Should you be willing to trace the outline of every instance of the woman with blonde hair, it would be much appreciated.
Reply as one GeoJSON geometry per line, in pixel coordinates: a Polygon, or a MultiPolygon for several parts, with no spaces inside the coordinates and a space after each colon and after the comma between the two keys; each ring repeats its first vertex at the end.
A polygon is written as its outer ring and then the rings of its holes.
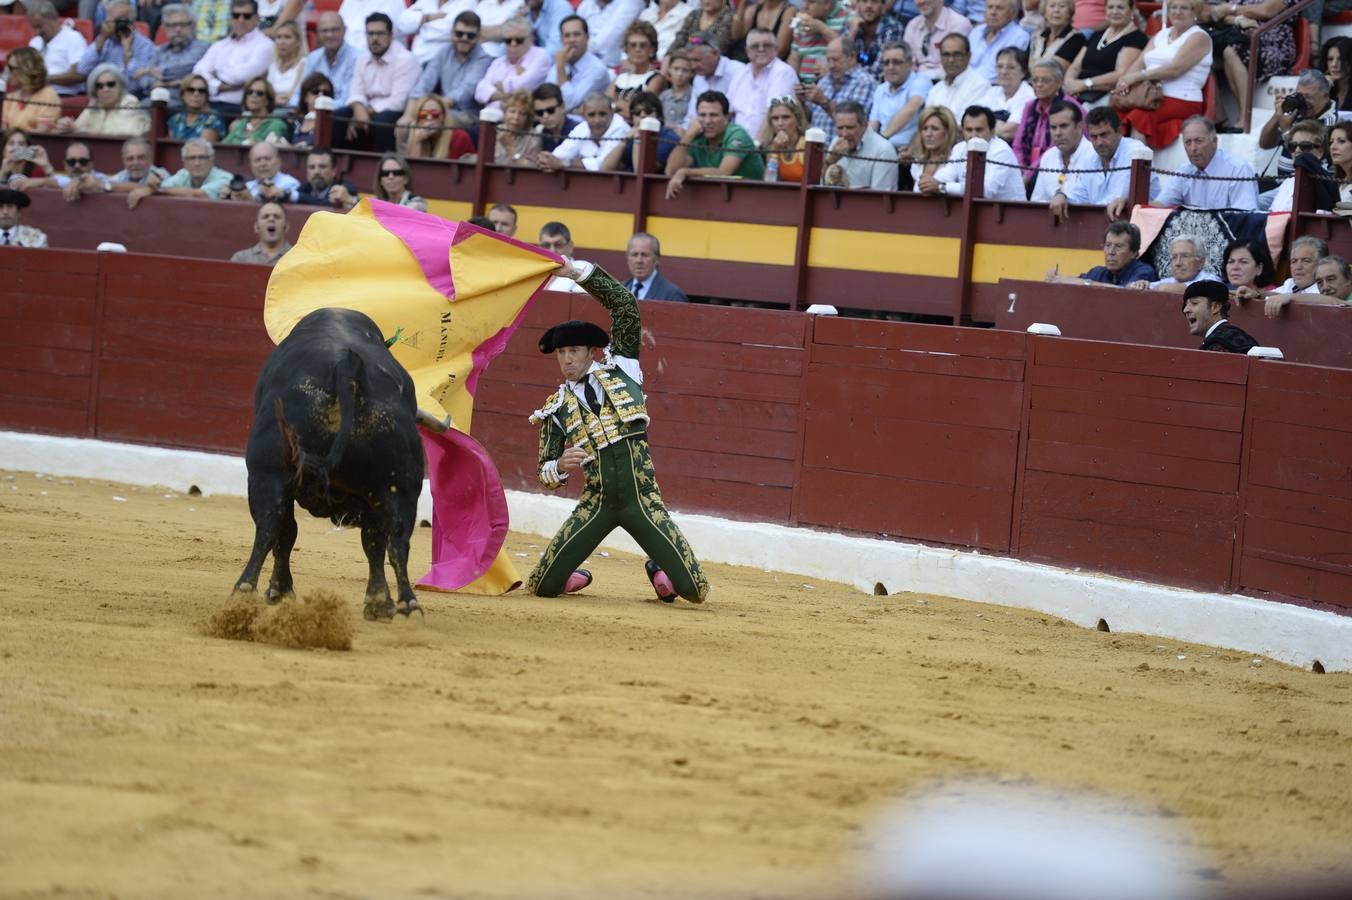
{"type": "Polygon", "coordinates": [[[793,97],[786,96],[771,99],[758,141],[767,151],[766,167],[767,174],[777,165],[777,181],[801,183],[803,177],[805,133],[808,128],[808,117],[802,105],[793,97]]]}
{"type": "Polygon", "coordinates": [[[494,163],[501,165],[530,165],[542,146],[540,135],[531,132],[533,105],[531,94],[526,89],[510,92],[502,101],[503,121],[496,134],[494,163]]]}
{"type": "Polygon", "coordinates": [[[0,127],[25,129],[25,131],[50,132],[55,130],[61,111],[61,101],[54,89],[47,85],[47,71],[42,55],[31,47],[19,47],[10,52],[8,58],[9,84],[0,115],[0,127]]]}
{"type": "Polygon", "coordinates": [[[297,97],[297,91],[303,78],[305,67],[304,38],[298,23],[294,21],[284,21],[275,26],[273,35],[275,56],[267,72],[267,79],[273,88],[276,106],[289,107],[297,97]]]}
{"type": "Polygon", "coordinates": [[[415,123],[410,127],[406,152],[409,157],[444,159],[456,159],[474,152],[474,147],[462,130],[452,127],[449,122],[449,109],[438,95],[432,94],[423,98],[418,105],[415,123]]]}
{"type": "Polygon", "coordinates": [[[1166,147],[1178,137],[1187,118],[1203,113],[1203,89],[1209,77],[1213,59],[1212,40],[1197,23],[1206,0],[1176,0],[1167,7],[1169,25],[1149,39],[1144,50],[1119,78],[1111,100],[1112,106],[1123,111],[1122,122],[1131,126],[1139,138],[1155,149],[1166,147]]]}
{"type": "Polygon", "coordinates": [[[397,154],[387,153],[380,158],[376,172],[373,193],[376,198],[427,213],[428,209],[426,200],[415,194],[412,173],[406,161],[397,154]]]}
{"type": "Polygon", "coordinates": [[[73,120],[65,116],[57,121],[57,130],[62,133],[78,132],[83,134],[122,137],[145,136],[149,130],[149,116],[141,107],[135,96],[130,93],[125,77],[118,66],[106,63],[95,67],[87,77],[87,88],[91,103],[73,120]]]}
{"type": "Polygon", "coordinates": [[[285,142],[289,136],[290,129],[284,120],[273,115],[276,104],[276,97],[268,78],[260,76],[248,81],[243,94],[243,113],[232,124],[222,144],[249,145],[267,142],[285,142]]]}
{"type": "Polygon", "coordinates": [[[900,151],[899,160],[904,163],[909,162],[909,170],[903,166],[902,177],[903,186],[909,180],[909,190],[918,190],[923,179],[932,178],[937,170],[946,163],[954,147],[960,138],[958,125],[952,113],[944,106],[930,106],[921,111],[917,131],[910,144],[900,151]]]}

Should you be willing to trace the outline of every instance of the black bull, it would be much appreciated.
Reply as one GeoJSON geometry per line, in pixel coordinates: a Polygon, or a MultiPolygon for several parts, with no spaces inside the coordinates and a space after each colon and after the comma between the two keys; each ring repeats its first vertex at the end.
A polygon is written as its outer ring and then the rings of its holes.
{"type": "Polygon", "coordinates": [[[294,590],[289,558],[298,534],[293,501],[316,517],[330,518],[338,525],[358,525],[369,568],[364,615],[369,619],[390,619],[396,611],[406,616],[419,607],[407,573],[407,559],[424,473],[423,451],[416,424],[418,413],[412,380],[389,351],[375,323],[363,313],[342,309],[319,309],[305,316],[272,352],[261,370],[255,390],[255,416],[246,451],[249,505],[256,529],[252,553],[234,590],[254,592],[265,556],[272,551],[275,560],[266,598],[273,603],[294,590]],[[398,608],[391,598],[383,566],[387,552],[398,584],[398,608]]]}

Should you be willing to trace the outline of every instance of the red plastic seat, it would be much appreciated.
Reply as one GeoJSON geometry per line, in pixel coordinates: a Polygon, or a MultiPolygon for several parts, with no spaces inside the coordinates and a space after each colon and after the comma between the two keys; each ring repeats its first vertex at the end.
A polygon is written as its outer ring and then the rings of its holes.
{"type": "Polygon", "coordinates": [[[83,37],[88,44],[94,40],[94,24],[92,20],[86,19],[75,19],[70,20],[75,28],[83,37]]]}
{"type": "Polygon", "coordinates": [[[1310,22],[1302,16],[1298,16],[1295,21],[1294,35],[1298,54],[1290,73],[1296,75],[1310,67],[1310,22]]]}
{"type": "Polygon", "coordinates": [[[1153,36],[1163,29],[1164,25],[1164,13],[1162,9],[1154,11],[1146,21],[1145,30],[1146,36],[1153,36]]]}
{"type": "Polygon", "coordinates": [[[1217,112],[1217,86],[1215,76],[1211,74],[1208,78],[1202,90],[1202,101],[1204,106],[1203,115],[1212,122],[1216,122],[1217,112]]]}
{"type": "Polygon", "coordinates": [[[321,12],[332,11],[337,12],[341,5],[341,0],[313,0],[313,9],[316,19],[321,12]]]}
{"type": "Polygon", "coordinates": [[[0,19],[0,50],[7,51],[28,45],[35,35],[34,31],[28,21],[27,16],[13,15],[2,15],[0,19]]]}

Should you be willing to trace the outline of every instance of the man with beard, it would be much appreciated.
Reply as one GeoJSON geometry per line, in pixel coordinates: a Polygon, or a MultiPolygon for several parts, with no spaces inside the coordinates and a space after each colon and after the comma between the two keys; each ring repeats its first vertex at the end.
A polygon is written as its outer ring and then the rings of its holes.
{"type": "Polygon", "coordinates": [[[345,211],[355,206],[358,200],[358,190],[350,182],[337,180],[335,160],[332,151],[324,148],[315,148],[308,153],[306,160],[306,183],[300,187],[298,202],[312,205],[329,206],[341,211],[345,211]]]}

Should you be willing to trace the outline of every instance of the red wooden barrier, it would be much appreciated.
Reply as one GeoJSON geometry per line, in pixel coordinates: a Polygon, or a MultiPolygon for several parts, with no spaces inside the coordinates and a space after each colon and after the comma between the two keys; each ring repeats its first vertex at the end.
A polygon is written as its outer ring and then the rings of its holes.
{"type": "Polygon", "coordinates": [[[1234,547],[1247,358],[1230,355],[1034,337],[1028,383],[1027,450],[1013,552],[1022,558],[1141,577],[1162,582],[1216,590],[1228,588],[1234,547]]]}
{"type": "Polygon", "coordinates": [[[804,387],[805,434],[797,519],[802,524],[875,532],[1001,551],[1008,550],[1023,396],[1025,336],[1017,333],[957,329],[848,319],[817,318],[811,346],[811,361],[804,387]]]}
{"type": "MultiPolygon", "coordinates": [[[[974,547],[1028,559],[1213,590],[1241,590],[1345,609],[1352,604],[1352,372],[1193,351],[1029,336],[1023,333],[811,317],[759,310],[645,303],[645,383],[654,417],[652,441],[666,496],[675,509],[974,547]]],[[[247,436],[254,376],[270,347],[259,314],[269,269],[144,255],[2,248],[0,263],[0,427],[232,452],[242,451],[247,436]]],[[[494,454],[508,486],[535,490],[536,429],[525,420],[558,383],[556,363],[535,349],[541,330],[566,317],[606,321],[597,304],[585,296],[549,294],[542,298],[481,384],[472,431],[494,454]]]]}

